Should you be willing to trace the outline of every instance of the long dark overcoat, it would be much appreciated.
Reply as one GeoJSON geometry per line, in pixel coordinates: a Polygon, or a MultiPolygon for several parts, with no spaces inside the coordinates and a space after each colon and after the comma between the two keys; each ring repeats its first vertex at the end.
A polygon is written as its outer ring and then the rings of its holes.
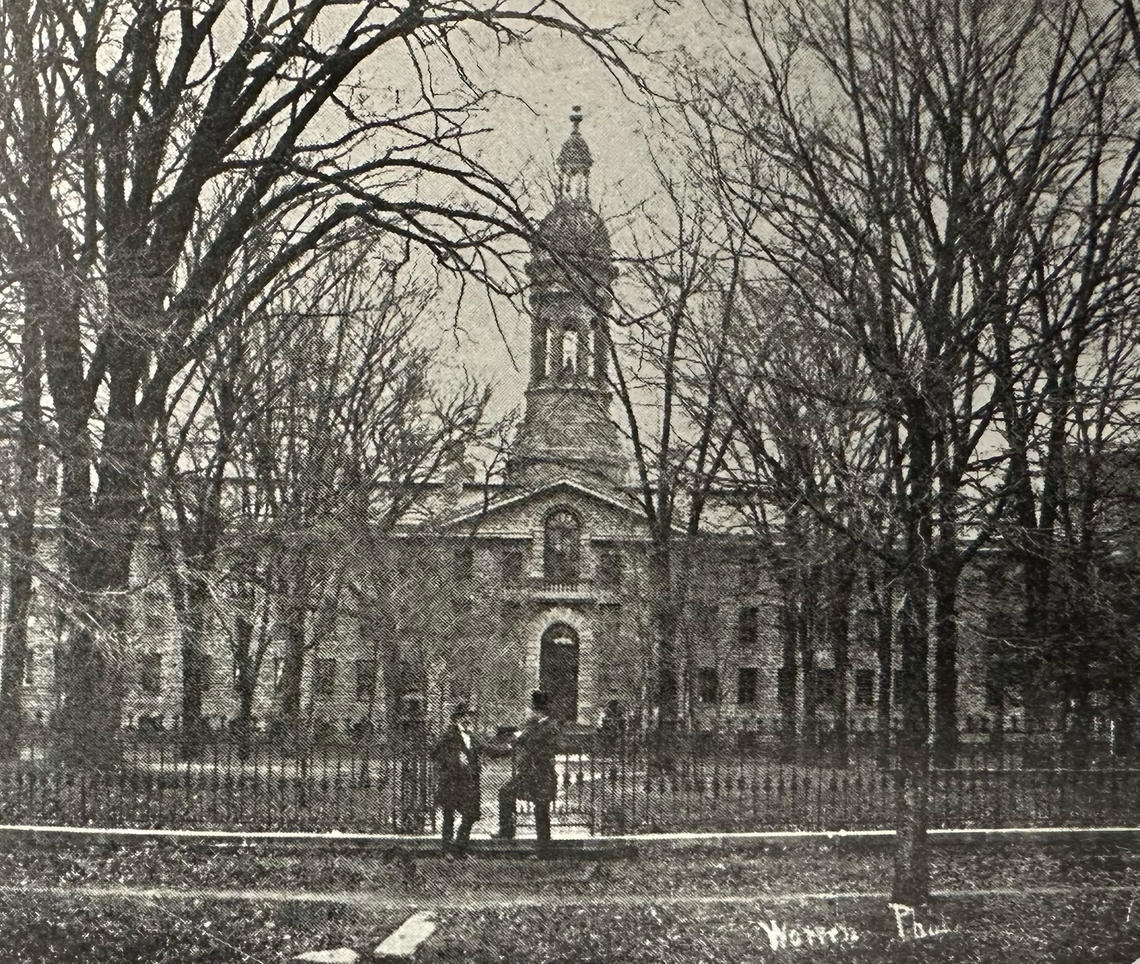
{"type": "Polygon", "coordinates": [[[481,765],[477,738],[471,734],[471,748],[465,747],[458,727],[450,726],[443,733],[433,750],[432,755],[437,767],[438,779],[436,802],[439,806],[453,809],[475,820],[481,816],[481,790],[480,785],[481,765]]]}
{"type": "Polygon", "coordinates": [[[517,798],[534,802],[549,802],[555,799],[557,791],[557,777],[555,769],[555,758],[561,743],[558,725],[550,717],[539,720],[529,720],[517,739],[515,759],[515,775],[504,788],[517,798]]]}

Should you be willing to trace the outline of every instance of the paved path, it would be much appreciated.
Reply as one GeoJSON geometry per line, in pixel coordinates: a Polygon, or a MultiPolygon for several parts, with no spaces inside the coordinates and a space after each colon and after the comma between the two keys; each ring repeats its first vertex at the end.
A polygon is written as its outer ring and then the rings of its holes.
{"type": "MultiPolygon", "coordinates": [[[[7,893],[63,898],[113,898],[150,901],[170,901],[192,899],[220,901],[289,902],[350,905],[372,910],[404,910],[427,908],[449,911],[478,911],[502,908],[542,908],[636,906],[691,906],[889,900],[888,891],[804,892],[769,893],[765,892],[683,895],[674,894],[609,893],[590,896],[568,895],[530,895],[514,893],[497,894],[480,887],[478,894],[465,894],[461,897],[437,897],[427,892],[402,894],[374,890],[334,891],[259,889],[136,887],[119,885],[104,886],[0,885],[0,895],[7,893]]],[[[933,890],[932,896],[938,898],[1016,897],[1059,897],[1097,893],[1138,893],[1140,885],[1098,885],[1100,886],[952,889],[933,890]]]]}

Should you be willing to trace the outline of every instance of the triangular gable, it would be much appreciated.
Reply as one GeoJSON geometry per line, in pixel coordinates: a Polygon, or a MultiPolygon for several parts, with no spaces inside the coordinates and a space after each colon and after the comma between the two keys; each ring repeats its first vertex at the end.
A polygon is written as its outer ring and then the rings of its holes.
{"type": "Polygon", "coordinates": [[[438,520],[437,528],[448,529],[474,521],[485,522],[503,513],[517,509],[528,503],[560,493],[569,493],[601,503],[644,524],[644,515],[633,499],[624,499],[598,491],[573,480],[565,479],[541,487],[514,494],[505,495],[492,501],[486,506],[463,510],[438,520]]]}

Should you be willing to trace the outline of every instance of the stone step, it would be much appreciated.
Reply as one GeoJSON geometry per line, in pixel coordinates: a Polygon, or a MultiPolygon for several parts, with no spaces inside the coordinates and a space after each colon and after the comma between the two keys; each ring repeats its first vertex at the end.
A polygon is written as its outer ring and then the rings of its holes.
{"type": "Polygon", "coordinates": [[[418,949],[437,930],[438,920],[434,913],[425,911],[415,913],[373,950],[374,960],[388,964],[399,962],[410,962],[418,949]]]}

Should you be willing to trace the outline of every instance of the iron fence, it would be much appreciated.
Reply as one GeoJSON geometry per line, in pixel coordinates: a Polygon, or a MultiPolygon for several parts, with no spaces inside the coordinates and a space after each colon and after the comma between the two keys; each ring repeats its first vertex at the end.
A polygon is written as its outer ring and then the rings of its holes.
{"type": "MultiPolygon", "coordinates": [[[[662,738],[649,734],[592,735],[563,759],[560,772],[561,792],[554,812],[603,834],[639,831],[758,831],[891,829],[895,823],[897,759],[893,746],[850,743],[842,753],[827,744],[798,744],[776,739],[745,742],[715,734],[677,734],[662,738]]],[[[1102,745],[1081,751],[1082,766],[1074,766],[1068,741],[1043,732],[1029,738],[1023,731],[1017,739],[972,741],[964,738],[946,765],[931,767],[928,817],[932,827],[1096,826],[1133,824],[1140,799],[1140,771],[1131,760],[1113,755],[1102,745]]]]}
{"type": "MultiPolygon", "coordinates": [[[[226,734],[212,734],[188,760],[175,733],[142,734],[124,730],[109,763],[83,766],[55,754],[48,732],[28,740],[16,758],[0,761],[0,805],[4,822],[118,827],[421,833],[435,830],[435,779],[426,732],[336,740],[264,738],[248,742],[226,734]]],[[[554,822],[566,831],[604,835],[643,831],[699,831],[889,829],[894,823],[896,760],[889,748],[852,743],[841,756],[828,746],[791,744],[775,735],[748,741],[716,734],[613,733],[582,731],[567,734],[565,750],[556,760],[559,790],[553,809],[554,822]]],[[[1082,754],[1083,766],[1074,766],[1061,741],[1023,736],[1018,740],[962,742],[950,764],[931,771],[929,812],[931,827],[1098,826],[1133,824],[1140,800],[1140,768],[1111,754],[1082,754]]],[[[497,788],[511,775],[512,761],[488,761],[484,773],[484,820],[493,823],[497,788]]]]}
{"type": "Polygon", "coordinates": [[[175,733],[147,735],[126,731],[118,735],[116,752],[100,754],[98,765],[70,760],[55,753],[51,739],[26,742],[17,758],[0,762],[0,804],[5,822],[114,827],[415,833],[434,827],[434,775],[423,739],[366,740],[345,743],[279,739],[250,741],[219,734],[200,742],[193,758],[188,758],[175,733]]]}

